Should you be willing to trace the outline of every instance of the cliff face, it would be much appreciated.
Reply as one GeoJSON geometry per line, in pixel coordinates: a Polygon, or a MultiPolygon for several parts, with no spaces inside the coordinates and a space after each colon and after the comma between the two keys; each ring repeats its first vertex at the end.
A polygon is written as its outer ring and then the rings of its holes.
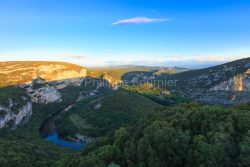
{"type": "Polygon", "coordinates": [[[217,104],[217,103],[221,104],[232,105],[240,103],[245,103],[250,102],[250,97],[249,93],[250,89],[250,79],[249,70],[246,71],[246,72],[235,76],[231,78],[226,81],[220,83],[206,91],[201,95],[197,96],[197,100],[202,102],[211,103],[217,104]]]}
{"type": "Polygon", "coordinates": [[[40,77],[46,80],[47,81],[56,81],[61,80],[78,78],[85,77],[86,75],[87,70],[84,68],[81,69],[81,67],[73,67],[75,66],[70,67],[66,65],[51,64],[49,65],[41,65],[37,67],[37,75],[34,77],[40,77]]]}
{"type": "Polygon", "coordinates": [[[250,89],[250,58],[239,60],[221,65],[205,69],[192,71],[183,73],[176,76],[178,85],[175,89],[180,90],[183,94],[185,96],[200,102],[215,104],[235,105],[234,104],[250,102],[250,97],[249,93],[250,89]]]}
{"type": "Polygon", "coordinates": [[[28,94],[31,98],[31,101],[35,103],[39,103],[46,104],[55,102],[59,102],[62,101],[62,96],[60,92],[53,86],[51,86],[46,84],[41,87],[37,89],[36,89],[31,86],[27,87],[26,85],[26,90],[28,94]]]}
{"type": "Polygon", "coordinates": [[[0,62],[0,86],[7,86],[23,84],[27,84],[32,82],[32,80],[36,79],[39,77],[44,79],[49,82],[54,81],[56,81],[68,79],[76,79],[80,78],[85,77],[87,72],[86,68],[68,63],[58,62],[38,62],[32,61],[34,62],[0,62]]]}
{"type": "Polygon", "coordinates": [[[238,75],[229,79],[228,81],[225,81],[211,88],[210,91],[240,91],[238,92],[245,91],[249,91],[250,89],[250,78],[248,74],[242,74],[238,75]]]}
{"type": "Polygon", "coordinates": [[[10,98],[9,97],[9,101],[7,105],[6,106],[2,105],[0,105],[0,111],[1,115],[0,120],[0,128],[2,128],[6,126],[10,126],[11,128],[15,128],[20,124],[30,119],[30,118],[32,114],[32,103],[28,101],[29,102],[27,102],[19,108],[17,109],[15,109],[15,101],[14,101],[10,98]]]}

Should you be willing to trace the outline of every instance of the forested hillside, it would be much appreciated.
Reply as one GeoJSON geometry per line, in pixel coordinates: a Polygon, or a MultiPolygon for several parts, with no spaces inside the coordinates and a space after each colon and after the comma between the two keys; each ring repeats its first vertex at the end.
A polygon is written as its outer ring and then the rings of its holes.
{"type": "Polygon", "coordinates": [[[188,166],[225,167],[250,166],[250,148],[249,144],[250,140],[250,124],[249,126],[250,116],[249,105],[243,105],[229,109],[219,106],[201,106],[195,103],[188,104],[183,104],[173,107],[169,107],[157,111],[145,113],[139,117],[137,123],[124,127],[119,128],[113,135],[108,135],[77,157],[71,157],[63,162],[68,166],[73,166],[74,162],[78,166],[91,167],[95,166],[100,167],[112,166],[135,167],[145,167],[188,166]]]}

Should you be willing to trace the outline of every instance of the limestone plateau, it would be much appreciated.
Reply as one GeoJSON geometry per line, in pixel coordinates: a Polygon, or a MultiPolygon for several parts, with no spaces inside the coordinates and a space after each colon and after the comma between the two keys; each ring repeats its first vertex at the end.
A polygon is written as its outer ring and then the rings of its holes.
{"type": "Polygon", "coordinates": [[[39,77],[44,79],[47,81],[55,81],[67,79],[72,79],[76,78],[85,77],[87,71],[84,67],[68,63],[62,62],[56,62],[34,61],[16,61],[14,62],[0,62],[0,85],[1,87],[5,86],[9,86],[21,84],[27,84],[32,82],[32,80],[36,79],[39,77]]]}

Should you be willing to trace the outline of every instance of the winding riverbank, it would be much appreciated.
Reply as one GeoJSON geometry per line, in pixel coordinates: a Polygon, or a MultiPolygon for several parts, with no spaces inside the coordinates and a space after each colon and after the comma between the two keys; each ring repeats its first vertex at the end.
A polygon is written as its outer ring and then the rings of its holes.
{"type": "Polygon", "coordinates": [[[45,119],[39,129],[40,134],[43,139],[48,140],[54,144],[60,146],[68,148],[75,150],[80,150],[84,149],[87,144],[86,144],[83,142],[75,140],[70,140],[59,136],[55,126],[54,123],[55,119],[58,117],[61,112],[66,111],[74,105],[78,100],[73,102],[72,102],[69,104],[65,106],[64,106],[54,113],[50,115],[47,119],[45,119]]]}
{"type": "Polygon", "coordinates": [[[42,138],[48,140],[57,145],[64,147],[70,148],[76,150],[84,149],[87,144],[92,142],[96,139],[94,139],[90,137],[79,134],[76,134],[77,138],[78,139],[72,139],[65,137],[60,137],[57,131],[57,129],[54,123],[60,113],[65,112],[66,112],[72,108],[76,103],[84,99],[88,99],[96,94],[97,89],[94,90],[89,92],[89,95],[85,96],[80,95],[75,101],[73,101],[67,105],[66,105],[62,107],[45,119],[39,129],[40,134],[42,138]]]}

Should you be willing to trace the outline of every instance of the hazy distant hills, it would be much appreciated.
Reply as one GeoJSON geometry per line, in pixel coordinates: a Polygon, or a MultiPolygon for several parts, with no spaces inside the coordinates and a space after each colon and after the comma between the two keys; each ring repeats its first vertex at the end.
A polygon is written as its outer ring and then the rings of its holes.
{"type": "Polygon", "coordinates": [[[143,70],[157,70],[162,69],[172,71],[174,70],[176,73],[179,72],[191,70],[191,68],[180,67],[164,66],[150,66],[134,65],[120,65],[116,66],[110,66],[106,68],[115,69],[128,69],[143,70]]]}
{"type": "Polygon", "coordinates": [[[189,60],[186,60],[182,61],[170,61],[163,63],[162,62],[163,66],[170,67],[174,66],[173,65],[177,66],[181,68],[195,69],[199,69],[206,68],[214,66],[219,65],[226,63],[226,61],[201,61],[189,60]]]}

